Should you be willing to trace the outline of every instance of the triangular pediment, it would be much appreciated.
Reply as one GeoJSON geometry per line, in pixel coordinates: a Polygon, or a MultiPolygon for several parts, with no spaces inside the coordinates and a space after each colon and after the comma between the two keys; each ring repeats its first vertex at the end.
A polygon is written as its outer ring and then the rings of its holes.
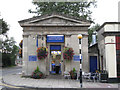
{"type": "Polygon", "coordinates": [[[40,16],[28,19],[20,21],[19,22],[20,24],[25,25],[78,25],[91,24],[89,22],[81,21],[83,20],[78,20],[71,18],[60,15],[51,15],[47,16],[41,17],[40,16]]]}
{"type": "Polygon", "coordinates": [[[34,24],[34,23],[37,24],[80,24],[84,23],[84,22],[72,19],[61,16],[57,15],[51,15],[53,16],[49,16],[44,18],[39,19],[39,18],[35,20],[29,22],[29,23],[34,24]]]}

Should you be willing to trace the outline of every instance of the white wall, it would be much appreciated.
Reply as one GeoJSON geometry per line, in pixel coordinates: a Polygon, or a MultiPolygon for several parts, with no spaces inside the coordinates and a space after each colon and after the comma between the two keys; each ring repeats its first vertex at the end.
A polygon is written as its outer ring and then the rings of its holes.
{"type": "Polygon", "coordinates": [[[120,22],[120,0],[118,3],[118,22],[120,22]]]}
{"type": "Polygon", "coordinates": [[[120,31],[118,28],[119,26],[120,28],[120,25],[118,24],[106,24],[105,27],[104,31],[107,32],[116,32],[120,31]]]}
{"type": "Polygon", "coordinates": [[[116,62],[116,46],[115,41],[116,43],[115,38],[115,36],[108,36],[106,37],[105,38],[105,48],[106,62],[106,68],[108,72],[108,77],[111,78],[116,78],[117,76],[117,72],[116,67],[117,69],[116,62]]]}

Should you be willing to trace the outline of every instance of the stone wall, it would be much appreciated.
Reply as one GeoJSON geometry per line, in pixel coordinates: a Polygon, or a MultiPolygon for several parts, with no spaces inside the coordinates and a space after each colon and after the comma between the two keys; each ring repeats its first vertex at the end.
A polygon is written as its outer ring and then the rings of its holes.
{"type": "Polygon", "coordinates": [[[100,28],[102,29],[98,31],[98,47],[100,55],[99,58],[100,56],[100,70],[102,70],[102,64],[101,60],[103,56],[103,70],[106,70],[106,62],[105,49],[105,44],[104,46],[105,41],[104,36],[101,34],[104,32],[104,28],[100,28]]]}

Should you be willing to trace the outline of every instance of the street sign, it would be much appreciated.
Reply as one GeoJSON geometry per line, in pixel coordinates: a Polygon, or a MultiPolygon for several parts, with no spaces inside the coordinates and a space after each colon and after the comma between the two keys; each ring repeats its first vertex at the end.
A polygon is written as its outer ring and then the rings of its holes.
{"type": "Polygon", "coordinates": [[[37,61],[37,56],[33,55],[29,56],[29,61],[37,61]]]}
{"type": "Polygon", "coordinates": [[[47,43],[56,42],[58,42],[63,43],[64,41],[64,35],[47,35],[47,43]]]}
{"type": "MultiPolygon", "coordinates": [[[[80,56],[78,55],[74,55],[73,58],[74,61],[80,61],[80,56]]],[[[81,57],[82,59],[82,56],[81,57]]]]}

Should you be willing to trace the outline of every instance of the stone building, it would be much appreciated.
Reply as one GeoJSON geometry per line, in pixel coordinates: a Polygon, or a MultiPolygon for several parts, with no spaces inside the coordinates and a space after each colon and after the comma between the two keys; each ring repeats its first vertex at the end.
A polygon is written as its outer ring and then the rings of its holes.
{"type": "Polygon", "coordinates": [[[88,52],[88,27],[90,26],[90,22],[82,20],[67,16],[63,15],[55,14],[51,14],[49,15],[37,16],[35,17],[19,21],[20,26],[23,28],[23,66],[22,70],[25,74],[26,75],[31,75],[35,68],[38,66],[39,68],[44,74],[49,75],[52,70],[53,72],[51,53],[54,52],[60,53],[61,59],[60,57],[61,63],[61,68],[60,66],[61,74],[63,75],[65,71],[69,71],[73,69],[74,68],[79,71],[79,57],[78,59],[79,53],[79,47],[77,35],[80,34],[84,35],[83,36],[82,41],[82,60],[83,66],[82,64],[83,70],[83,71],[87,72],[89,71],[88,52]],[[74,54],[74,59],[70,62],[66,62],[63,58],[63,50],[64,46],[71,47],[73,48],[75,55],[74,54]],[[37,48],[36,44],[38,44],[38,47],[45,46],[43,47],[48,47],[48,55],[46,59],[44,60],[38,60],[37,57],[37,51],[36,53],[37,48]],[[75,59],[77,58],[78,60],[75,59]]]}
{"type": "Polygon", "coordinates": [[[120,80],[120,22],[106,22],[97,30],[98,34],[98,43],[99,55],[100,65],[99,63],[100,70],[106,70],[108,73],[108,82],[114,82],[118,81],[119,78],[120,80]]]}

